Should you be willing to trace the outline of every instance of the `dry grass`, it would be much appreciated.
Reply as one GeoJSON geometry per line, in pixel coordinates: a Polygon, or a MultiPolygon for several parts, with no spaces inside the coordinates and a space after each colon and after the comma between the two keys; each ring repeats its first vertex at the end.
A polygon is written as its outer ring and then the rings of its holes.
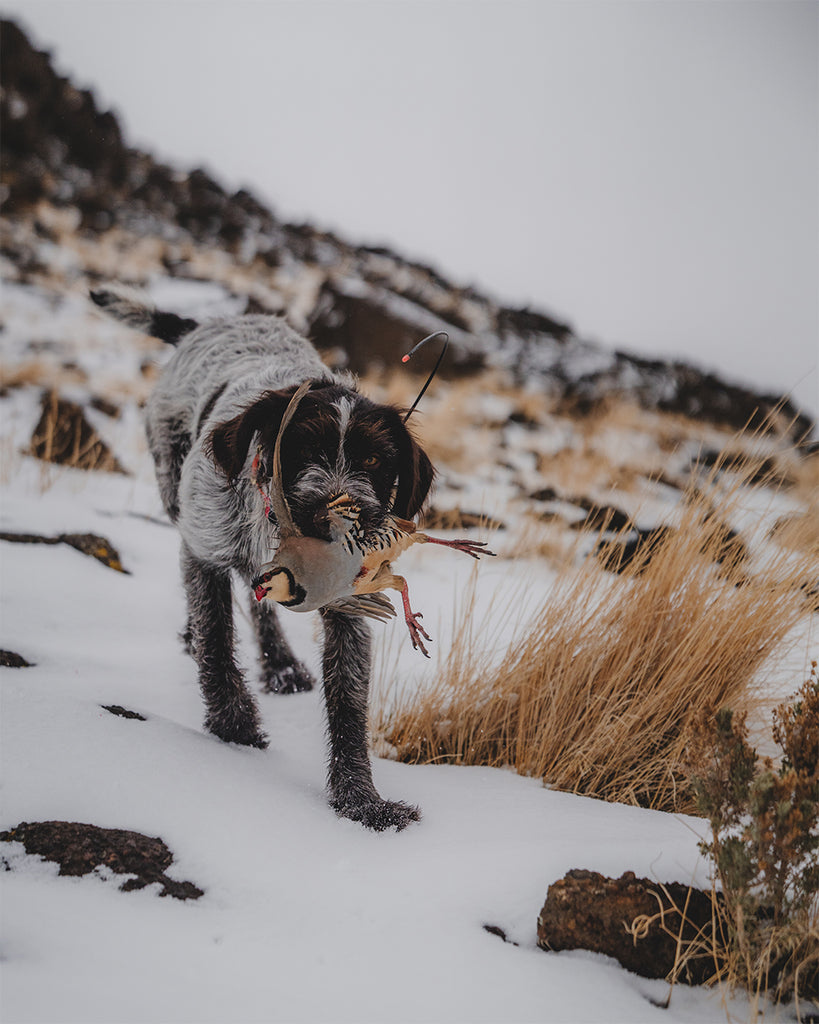
{"type": "Polygon", "coordinates": [[[580,532],[567,530],[567,524],[562,519],[544,520],[532,515],[526,515],[508,542],[496,544],[496,551],[500,557],[508,559],[524,559],[535,558],[544,560],[552,568],[565,569],[576,563],[581,542],[580,532]]]}
{"type": "Polygon", "coordinates": [[[454,635],[456,639],[436,690],[397,698],[374,725],[405,761],[508,766],[563,790],[660,809],[692,811],[694,806],[684,765],[695,722],[704,709],[749,707],[753,677],[811,608],[804,591],[817,579],[817,559],[768,544],[763,555],[747,560],[739,545],[728,545],[721,524],[748,494],[747,474],[733,466],[728,494],[714,469],[709,485],[690,490],[680,508],[677,529],[668,539],[635,558],[618,577],[604,572],[598,557],[587,557],[579,568],[562,570],[544,608],[509,647],[498,668],[487,670],[491,650],[479,642],[487,624],[472,622],[468,602],[454,635]],[[711,513],[718,502],[720,520],[711,513]]]}
{"type": "Polygon", "coordinates": [[[85,470],[97,470],[125,474],[125,470],[107,446],[87,421],[81,406],[60,398],[53,390],[43,397],[41,415],[32,437],[29,453],[42,460],[85,470]]]}
{"type": "Polygon", "coordinates": [[[81,368],[74,366],[57,365],[42,358],[33,358],[13,366],[0,363],[0,388],[9,389],[30,386],[44,387],[50,389],[56,389],[72,385],[87,383],[87,375],[81,368]]]}

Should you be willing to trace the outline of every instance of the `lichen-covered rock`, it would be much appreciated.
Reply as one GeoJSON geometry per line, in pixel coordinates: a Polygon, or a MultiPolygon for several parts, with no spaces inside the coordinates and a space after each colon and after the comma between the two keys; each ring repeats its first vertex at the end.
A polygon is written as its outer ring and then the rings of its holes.
{"type": "Polygon", "coordinates": [[[710,894],[676,883],[660,884],[627,872],[616,880],[591,871],[573,870],[549,887],[546,900],[538,918],[538,945],[545,950],[585,949],[611,956],[629,970],[648,978],[670,978],[694,984],[705,982],[715,973],[715,964],[709,953],[713,906],[710,894]],[[680,958],[678,936],[686,944],[699,937],[700,955],[680,958]]]}
{"type": "Polygon", "coordinates": [[[72,547],[76,550],[101,562],[108,567],[124,574],[130,574],[128,570],[123,567],[120,556],[116,548],[104,537],[90,533],[65,533],[53,536],[10,531],[0,531],[0,540],[14,543],[56,545],[64,543],[72,547]]]}

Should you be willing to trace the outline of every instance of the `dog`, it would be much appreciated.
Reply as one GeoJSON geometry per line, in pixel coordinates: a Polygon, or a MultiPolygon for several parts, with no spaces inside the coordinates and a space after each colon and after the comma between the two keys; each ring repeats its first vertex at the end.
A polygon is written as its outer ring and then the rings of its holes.
{"type": "MultiPolygon", "coordinates": [[[[277,525],[256,480],[269,477],[279,424],[294,392],[305,380],[311,383],[281,441],[281,484],[295,524],[304,535],[329,539],[327,505],[344,492],[359,506],[362,528],[377,528],[389,513],[411,520],[424,504],[435,475],[430,459],[406,427],[399,409],[371,401],[359,392],[353,378],[329,371],[310,342],[275,315],[245,315],[201,323],[156,309],[140,294],[118,284],[91,291],[92,301],[106,313],[136,329],[176,346],[146,405],[146,431],[163,506],[181,535],[181,571],[187,598],[186,647],[197,663],[207,730],[223,741],[266,748],[258,706],[235,659],[231,577],[234,572],[247,586],[277,547],[277,525]]],[[[421,817],[418,807],[381,798],[373,783],[367,743],[367,712],[372,640],[364,618],[329,606],[319,610],[323,628],[322,668],[329,741],[328,792],[335,812],[375,830],[401,829],[421,817]]],[[[281,630],[272,601],[251,602],[259,647],[263,690],[278,693],[305,691],[314,685],[308,670],[296,659],[281,630]]]]}

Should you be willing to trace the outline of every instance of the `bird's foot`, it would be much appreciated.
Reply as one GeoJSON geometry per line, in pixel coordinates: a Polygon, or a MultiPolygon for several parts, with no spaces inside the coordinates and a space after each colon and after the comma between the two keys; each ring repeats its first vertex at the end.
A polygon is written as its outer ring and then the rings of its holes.
{"type": "Polygon", "coordinates": [[[477,559],[482,555],[494,557],[495,553],[487,548],[486,542],[482,542],[465,539],[446,540],[438,538],[428,537],[427,542],[449,547],[466,553],[477,559]]]}
{"type": "Polygon", "coordinates": [[[422,613],[413,613],[410,606],[409,601],[408,589],[405,583],[402,593],[402,597],[406,624],[410,634],[410,638],[414,649],[420,650],[425,657],[429,658],[429,654],[423,642],[423,639],[431,643],[431,638],[420,624],[418,620],[422,618],[422,613]]]}

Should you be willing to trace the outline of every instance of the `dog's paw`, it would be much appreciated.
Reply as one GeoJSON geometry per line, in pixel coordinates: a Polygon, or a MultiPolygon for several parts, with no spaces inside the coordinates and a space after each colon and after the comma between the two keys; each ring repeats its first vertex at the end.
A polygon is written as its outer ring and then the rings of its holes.
{"type": "Polygon", "coordinates": [[[205,726],[208,731],[223,741],[263,749],[267,749],[269,743],[268,738],[261,729],[256,715],[232,715],[223,713],[218,715],[212,714],[208,715],[205,722],[205,726]]]}
{"type": "Polygon", "coordinates": [[[286,694],[311,691],[316,683],[309,671],[299,662],[294,662],[274,670],[269,670],[264,674],[262,690],[267,693],[286,694]]]}
{"type": "Polygon", "coordinates": [[[398,801],[386,801],[379,798],[362,803],[351,804],[334,801],[332,806],[338,815],[360,823],[366,827],[376,831],[384,831],[391,828],[400,831],[413,822],[420,822],[421,814],[420,808],[398,801]]]}

